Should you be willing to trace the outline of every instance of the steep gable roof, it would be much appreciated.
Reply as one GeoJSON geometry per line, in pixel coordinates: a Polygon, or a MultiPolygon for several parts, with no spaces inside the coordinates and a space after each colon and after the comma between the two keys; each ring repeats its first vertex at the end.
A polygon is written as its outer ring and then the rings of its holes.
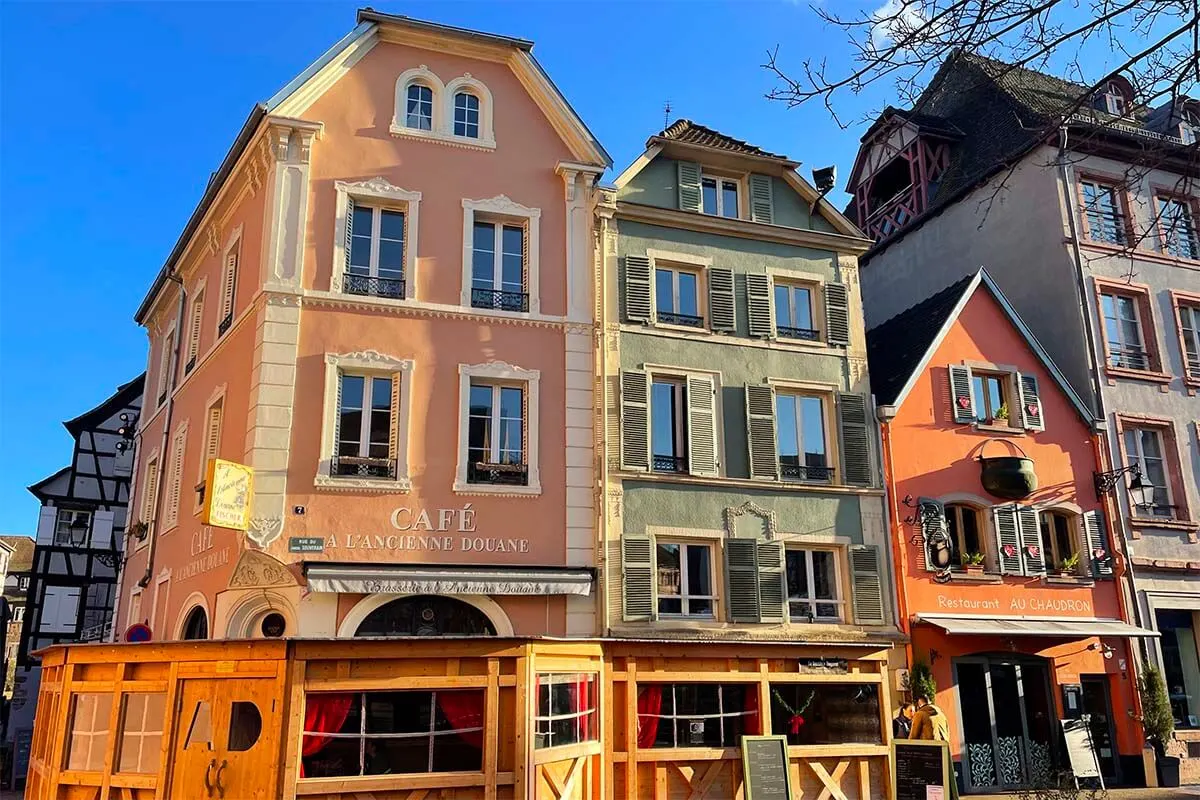
{"type": "Polygon", "coordinates": [[[32,570],[35,542],[33,538],[23,535],[1,535],[0,539],[13,550],[9,560],[8,573],[28,572],[32,570]]]}
{"type": "Polygon", "coordinates": [[[732,137],[687,119],[678,119],[662,131],[650,137],[645,146],[650,147],[662,140],[688,144],[745,155],[779,160],[785,162],[791,161],[785,156],[768,152],[756,146],[732,137]]]}

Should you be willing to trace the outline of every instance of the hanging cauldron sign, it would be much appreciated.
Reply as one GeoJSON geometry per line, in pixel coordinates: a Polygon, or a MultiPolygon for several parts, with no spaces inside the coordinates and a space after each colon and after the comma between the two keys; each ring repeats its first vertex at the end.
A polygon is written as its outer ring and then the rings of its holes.
{"type": "Polygon", "coordinates": [[[1028,458],[1019,445],[1006,439],[988,439],[981,448],[979,458],[981,465],[981,482],[984,489],[994,496],[1010,500],[1020,500],[1026,498],[1039,488],[1032,458],[1028,458]],[[994,441],[1002,442],[1020,455],[986,456],[984,452],[989,444],[994,441]]]}

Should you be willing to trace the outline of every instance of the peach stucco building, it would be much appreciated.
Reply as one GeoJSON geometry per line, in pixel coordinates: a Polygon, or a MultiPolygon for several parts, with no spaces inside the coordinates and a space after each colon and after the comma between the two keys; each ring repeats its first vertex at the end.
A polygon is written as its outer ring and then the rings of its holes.
{"type": "Polygon", "coordinates": [[[342,637],[379,633],[595,634],[594,576],[592,187],[609,158],[531,55],[530,42],[428,24],[369,11],[360,12],[357,27],[269,101],[253,110],[136,315],[150,337],[147,400],[141,420],[135,520],[124,569],[117,632],[143,622],[156,640],[277,636],[342,637]],[[201,525],[205,466],[212,457],[242,463],[256,471],[250,531],[201,525]]]}

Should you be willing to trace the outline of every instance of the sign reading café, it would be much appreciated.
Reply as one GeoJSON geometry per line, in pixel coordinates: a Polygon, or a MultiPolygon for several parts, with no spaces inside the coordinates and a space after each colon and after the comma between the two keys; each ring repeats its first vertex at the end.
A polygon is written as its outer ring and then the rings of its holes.
{"type": "Polygon", "coordinates": [[[420,508],[398,507],[390,513],[386,532],[336,532],[324,536],[324,552],[336,550],[341,554],[355,553],[354,560],[385,558],[392,554],[409,554],[421,556],[436,553],[448,553],[492,557],[498,554],[529,555],[530,539],[524,536],[501,536],[479,532],[475,510],[470,502],[459,508],[420,508]]]}

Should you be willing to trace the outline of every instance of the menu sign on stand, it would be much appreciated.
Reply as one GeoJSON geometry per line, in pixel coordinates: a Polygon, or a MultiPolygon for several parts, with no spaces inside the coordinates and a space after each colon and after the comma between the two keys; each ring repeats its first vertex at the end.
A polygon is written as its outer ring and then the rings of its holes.
{"type": "Polygon", "coordinates": [[[950,761],[948,743],[940,741],[910,740],[894,740],[892,744],[893,752],[893,800],[950,800],[950,781],[954,779],[949,766],[950,761]]]}
{"type": "Polygon", "coordinates": [[[791,800],[791,793],[787,738],[783,736],[743,736],[741,740],[744,792],[745,800],[791,800]]]}

